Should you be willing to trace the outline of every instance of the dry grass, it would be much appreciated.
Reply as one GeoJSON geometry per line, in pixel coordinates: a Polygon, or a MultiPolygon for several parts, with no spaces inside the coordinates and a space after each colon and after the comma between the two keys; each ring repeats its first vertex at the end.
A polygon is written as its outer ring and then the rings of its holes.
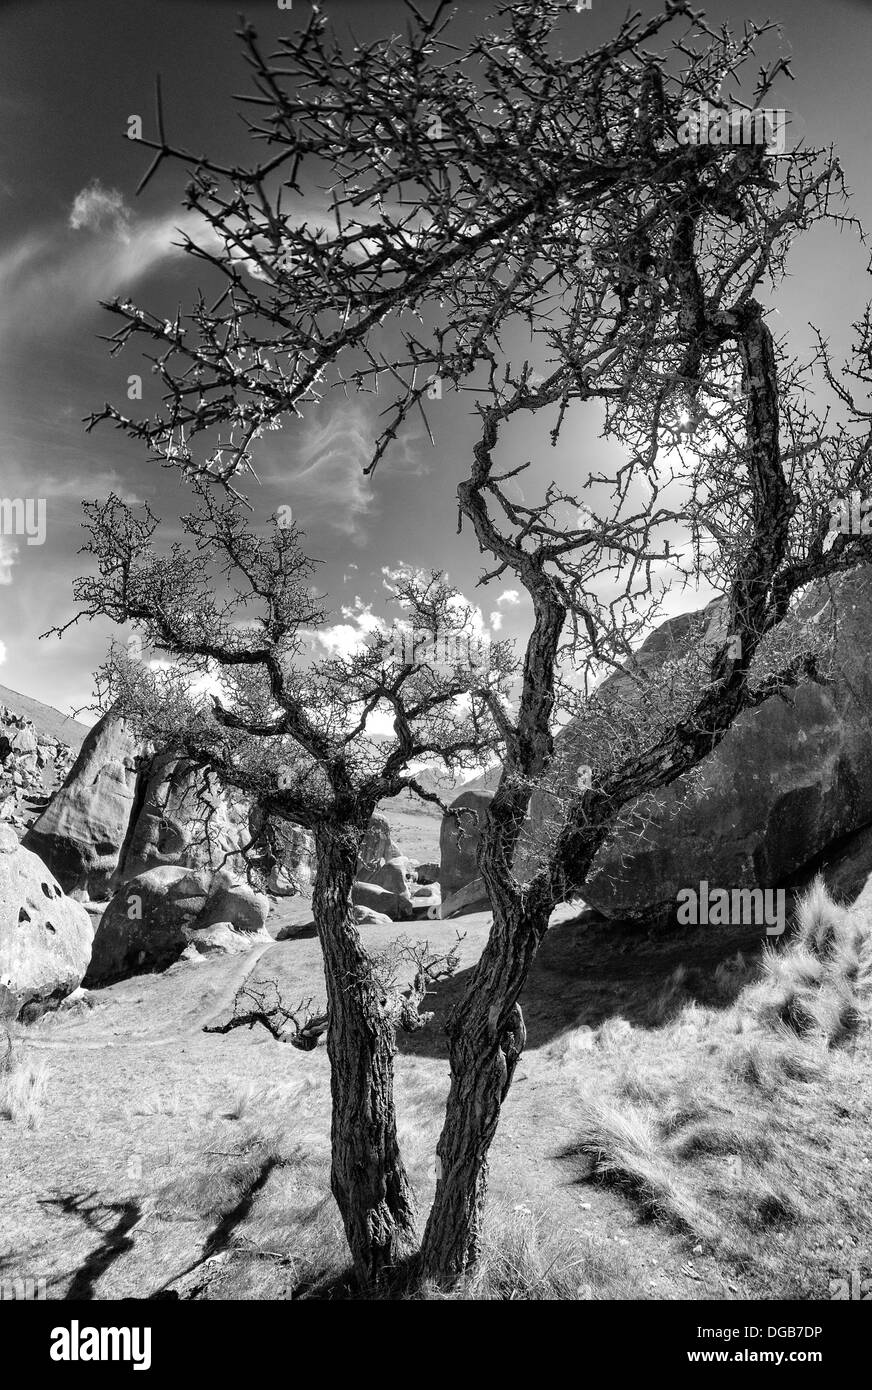
{"type": "Polygon", "coordinates": [[[45,1061],[37,1062],[23,1059],[9,1034],[7,1032],[0,1058],[0,1118],[30,1129],[38,1129],[45,1107],[50,1073],[50,1069],[45,1061]]]}
{"type": "Polygon", "coordinates": [[[487,1210],[482,1257],[474,1274],[449,1293],[426,1284],[415,1289],[412,1298],[432,1300],[458,1299],[484,1301],[622,1300],[648,1297],[636,1277],[628,1254],[614,1244],[563,1232],[546,1212],[521,1205],[514,1207],[492,1203],[487,1210]]]}
{"type": "Polygon", "coordinates": [[[870,1120],[868,1075],[872,1057],[872,924],[861,914],[833,903],[819,880],[798,905],[794,934],[777,949],[766,947],[759,972],[739,959],[715,982],[734,1002],[726,1009],[705,1008],[692,999],[673,1013],[688,977],[676,971],[653,1006],[657,1016],[671,1020],[657,1034],[645,1034],[643,1046],[625,1033],[622,1054],[606,1079],[598,1073],[596,1095],[583,1088],[577,1141],[568,1149],[580,1181],[604,1184],[622,1191],[644,1216],[691,1234],[712,1257],[741,1271],[766,1297],[825,1296],[829,1278],[853,1250],[855,1262],[868,1263],[872,1240],[869,1162],[863,1159],[870,1120]]]}

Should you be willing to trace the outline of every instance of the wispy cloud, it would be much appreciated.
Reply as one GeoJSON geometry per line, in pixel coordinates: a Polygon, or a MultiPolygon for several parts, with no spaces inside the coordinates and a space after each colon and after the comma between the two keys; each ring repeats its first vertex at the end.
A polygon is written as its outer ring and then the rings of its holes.
{"type": "Polygon", "coordinates": [[[84,312],[92,311],[101,300],[107,300],[128,290],[159,263],[182,254],[182,233],[207,246],[213,236],[198,214],[174,208],[161,215],[137,219],[117,191],[94,182],[75,196],[66,222],[34,230],[0,252],[0,293],[3,305],[3,329],[9,338],[57,331],[59,323],[72,323],[84,312]]]}
{"type": "Polygon", "coordinates": [[[308,518],[314,518],[345,534],[359,544],[365,539],[363,520],[373,509],[374,497],[370,480],[362,474],[371,454],[373,436],[366,409],[356,402],[348,402],[333,410],[322,424],[312,420],[305,426],[302,441],[294,456],[262,475],[264,482],[287,488],[287,497],[304,527],[308,518]]]}
{"type": "Polygon", "coordinates": [[[498,608],[504,605],[509,606],[516,606],[520,604],[521,600],[519,591],[514,589],[508,589],[502,592],[496,600],[498,608]]]}

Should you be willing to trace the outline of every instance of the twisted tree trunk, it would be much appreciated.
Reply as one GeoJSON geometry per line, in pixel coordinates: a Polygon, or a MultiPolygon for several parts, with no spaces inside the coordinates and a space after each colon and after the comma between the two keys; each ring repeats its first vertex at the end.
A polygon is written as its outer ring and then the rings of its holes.
{"type": "Polygon", "coordinates": [[[332,1119],[331,1140],[332,1154],[331,1187],[341,1214],[356,1274],[364,1285],[378,1284],[409,1253],[417,1239],[414,1196],[398,1147],[393,1090],[394,1026],[383,1010],[380,992],[353,918],[350,901],[362,832],[355,826],[332,824],[315,829],[317,863],[312,908],[323,952],[328,1006],[327,1048],[331,1066],[332,1119]]]}
{"type": "Polygon", "coordinates": [[[535,949],[548,924],[548,908],[532,905],[515,910],[500,922],[498,934],[507,944],[506,954],[488,949],[479,967],[481,973],[448,1024],[451,1083],[443,1129],[437,1147],[437,1186],[422,1245],[422,1272],[442,1283],[452,1283],[475,1265],[479,1257],[488,1177],[488,1154],[526,1035],[521,1009],[517,999],[535,949]]]}

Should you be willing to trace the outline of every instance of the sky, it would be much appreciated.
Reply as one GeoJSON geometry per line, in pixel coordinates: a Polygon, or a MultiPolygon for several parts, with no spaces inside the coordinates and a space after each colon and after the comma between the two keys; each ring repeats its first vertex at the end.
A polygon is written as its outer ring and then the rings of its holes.
{"type": "MultiPolygon", "coordinates": [[[[190,303],[199,275],[174,244],[184,223],[184,172],[167,164],[137,198],[147,153],[125,137],[129,119],[135,113],[151,131],[155,74],[161,75],[169,134],[189,147],[228,157],[248,147],[232,95],[247,85],[235,31],[240,9],[266,39],[300,26],[309,11],[303,0],[287,10],[268,0],[7,0],[0,8],[0,292],[0,498],[45,499],[45,543],[31,546],[23,536],[0,534],[0,683],[70,712],[90,704],[93,677],[113,634],[105,622],[81,623],[61,640],[39,636],[73,617],[72,579],[88,569],[81,555],[81,503],[115,492],[130,500],[146,500],[165,522],[168,537],[190,496],[174,475],[149,463],[143,450],[106,424],[87,435],[82,419],[109,399],[123,405],[130,364],[99,339],[115,327],[98,302],[125,293],[146,306],[190,303]]],[[[476,589],[483,561],[469,534],[456,535],[455,487],[467,468],[477,429],[468,399],[447,395],[430,407],[436,445],[413,429],[369,480],[361,473],[377,429],[372,403],[336,396],[271,439],[253,506],[264,524],[278,506],[291,504],[333,608],[325,643],[347,647],[386,606],[385,570],[404,563],[443,570],[480,607],[482,627],[523,641],[531,616],[526,598],[507,579],[476,589]]],[[[797,131],[813,144],[836,146],[853,193],[853,213],[872,228],[872,113],[868,74],[872,57],[872,0],[715,0],[704,6],[711,21],[771,18],[783,24],[782,51],[791,55],[795,81],[785,94],[797,131]]],[[[802,347],[812,320],[842,350],[869,294],[865,253],[853,239],[817,229],[797,246],[778,304],[783,326],[802,347]]],[[[598,462],[599,445],[592,424],[581,422],[554,452],[519,424],[509,447],[514,462],[533,457],[536,487],[554,477],[568,488],[598,462]]],[[[328,17],[366,41],[404,28],[404,9],[396,0],[324,0],[328,17]]],[[[607,37],[626,12],[626,0],[594,0],[567,41],[582,49],[607,37]]],[[[456,43],[483,23],[491,4],[458,3],[456,43]]],[[[675,599],[677,609],[698,606],[687,592],[675,599]]]]}

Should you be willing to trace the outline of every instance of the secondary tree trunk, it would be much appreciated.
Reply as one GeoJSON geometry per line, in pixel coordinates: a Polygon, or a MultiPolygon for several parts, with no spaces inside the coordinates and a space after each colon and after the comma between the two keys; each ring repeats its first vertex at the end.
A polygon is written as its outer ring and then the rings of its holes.
{"type": "Polygon", "coordinates": [[[327,1047],[331,1065],[332,1119],[331,1187],[340,1211],[357,1276],[365,1284],[378,1283],[407,1255],[417,1239],[414,1195],[402,1161],[397,1140],[393,1089],[394,1027],[385,1015],[370,962],[353,919],[349,895],[355,875],[361,835],[355,826],[328,826],[315,831],[317,863],[312,906],[324,956],[328,1009],[327,1047]]]}
{"type": "Polygon", "coordinates": [[[452,1283],[475,1265],[480,1253],[488,1171],[488,1154],[526,1035],[518,997],[550,916],[550,900],[544,890],[526,898],[512,897],[494,902],[494,924],[491,936],[464,998],[447,1022],[451,1083],[443,1129],[437,1147],[437,1188],[422,1243],[422,1273],[442,1283],[452,1283]]]}

